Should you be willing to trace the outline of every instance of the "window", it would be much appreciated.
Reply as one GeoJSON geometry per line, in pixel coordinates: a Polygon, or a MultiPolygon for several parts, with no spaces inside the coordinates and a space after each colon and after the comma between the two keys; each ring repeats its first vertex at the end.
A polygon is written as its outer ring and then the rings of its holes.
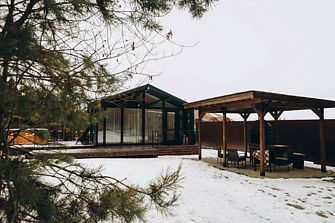
{"type": "Polygon", "coordinates": [[[106,122],[106,143],[110,143],[108,144],[115,143],[121,143],[121,109],[117,108],[107,109],[106,122]]]}
{"type": "Polygon", "coordinates": [[[154,138],[154,143],[161,143],[163,138],[162,134],[162,122],[163,124],[162,115],[162,110],[147,109],[145,115],[145,142],[148,143],[152,143],[154,138]]]}
{"type": "Polygon", "coordinates": [[[98,142],[96,143],[101,144],[103,143],[104,131],[103,133],[104,123],[104,118],[102,117],[99,118],[98,127],[98,142]]]}
{"type": "Polygon", "coordinates": [[[175,112],[167,112],[167,140],[170,141],[174,141],[175,137],[175,112]]]}
{"type": "Polygon", "coordinates": [[[124,143],[141,143],[142,141],[142,110],[140,109],[124,109],[124,130],[123,137],[124,143]]]}

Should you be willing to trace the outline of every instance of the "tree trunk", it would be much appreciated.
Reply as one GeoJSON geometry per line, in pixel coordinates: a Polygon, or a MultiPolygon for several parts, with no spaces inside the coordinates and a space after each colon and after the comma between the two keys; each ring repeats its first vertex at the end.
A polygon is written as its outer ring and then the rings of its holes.
{"type": "Polygon", "coordinates": [[[10,223],[16,223],[18,222],[17,215],[17,208],[15,194],[13,193],[13,189],[11,185],[12,185],[11,181],[8,180],[6,181],[9,195],[8,206],[6,210],[7,222],[10,223]]]}
{"type": "Polygon", "coordinates": [[[8,137],[8,132],[6,131],[5,124],[6,119],[3,114],[0,114],[0,141],[1,161],[2,161],[8,158],[9,154],[9,146],[7,141],[8,137]]]}

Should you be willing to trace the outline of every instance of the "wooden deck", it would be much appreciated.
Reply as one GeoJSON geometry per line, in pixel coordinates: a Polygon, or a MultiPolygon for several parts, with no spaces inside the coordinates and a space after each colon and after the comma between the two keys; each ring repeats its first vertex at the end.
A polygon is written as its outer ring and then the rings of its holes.
{"type": "Polygon", "coordinates": [[[175,146],[162,146],[158,147],[159,152],[159,156],[172,155],[194,155],[198,154],[198,145],[177,145],[175,146]]]}
{"type": "Polygon", "coordinates": [[[121,146],[99,147],[91,147],[78,149],[74,148],[58,151],[78,159],[89,158],[144,158],[161,156],[172,155],[189,155],[198,154],[198,146],[180,145],[176,145],[178,146],[172,145],[174,146],[160,146],[157,148],[150,146],[121,146]]]}

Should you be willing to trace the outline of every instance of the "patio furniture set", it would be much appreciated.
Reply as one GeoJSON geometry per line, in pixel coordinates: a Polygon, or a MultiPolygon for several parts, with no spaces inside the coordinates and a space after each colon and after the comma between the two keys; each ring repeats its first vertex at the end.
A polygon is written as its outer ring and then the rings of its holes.
{"type": "MultiPolygon", "coordinates": [[[[270,172],[274,171],[279,167],[287,167],[287,171],[289,171],[292,165],[292,170],[295,168],[300,169],[304,169],[304,154],[300,153],[296,153],[289,150],[289,145],[267,145],[265,152],[265,166],[269,168],[270,172]]],[[[250,166],[256,171],[256,167],[260,164],[260,160],[261,155],[259,145],[255,144],[251,144],[249,147],[249,152],[245,153],[246,152],[241,152],[235,149],[228,149],[223,153],[226,153],[225,156],[222,153],[220,157],[225,159],[223,163],[226,167],[229,167],[229,164],[236,166],[240,169],[240,163],[242,164],[241,167],[247,168],[247,159],[249,159],[250,166]]],[[[218,151],[221,151],[219,147],[218,151]]]]}

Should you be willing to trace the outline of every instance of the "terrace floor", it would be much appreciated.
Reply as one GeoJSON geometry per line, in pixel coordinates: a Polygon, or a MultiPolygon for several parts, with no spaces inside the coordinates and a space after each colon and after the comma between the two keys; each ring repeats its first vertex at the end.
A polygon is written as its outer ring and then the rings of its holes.
{"type": "Polygon", "coordinates": [[[34,150],[34,152],[39,153],[59,153],[68,155],[78,159],[87,158],[139,158],[154,157],[168,155],[193,155],[198,153],[198,147],[194,145],[168,145],[170,146],[161,145],[157,147],[154,147],[150,145],[123,145],[121,146],[106,146],[92,147],[92,146],[85,148],[86,147],[79,148],[73,147],[69,147],[65,149],[57,148],[59,149],[44,149],[34,150]]]}
{"type": "Polygon", "coordinates": [[[226,170],[232,172],[256,178],[316,178],[331,177],[335,177],[335,167],[328,168],[327,172],[324,173],[320,171],[320,167],[310,162],[305,161],[305,165],[304,169],[300,169],[294,168],[290,166],[288,171],[287,167],[276,167],[275,172],[272,168],[272,172],[269,171],[269,168],[266,169],[265,177],[261,176],[260,175],[258,166],[255,172],[250,164],[249,160],[247,160],[247,164],[246,168],[238,168],[230,164],[229,167],[224,167],[222,161],[217,159],[216,157],[204,157],[202,160],[211,166],[222,170],[226,170]]]}

